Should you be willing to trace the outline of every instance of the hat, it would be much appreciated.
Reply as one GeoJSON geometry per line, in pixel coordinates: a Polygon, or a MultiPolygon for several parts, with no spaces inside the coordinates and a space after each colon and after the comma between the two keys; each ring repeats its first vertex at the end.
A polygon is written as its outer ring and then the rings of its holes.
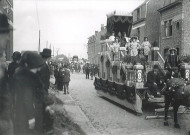
{"type": "Polygon", "coordinates": [[[12,57],[14,61],[22,59],[21,58],[21,53],[17,51],[14,52],[12,57]]]}
{"type": "Polygon", "coordinates": [[[11,31],[9,30],[13,30],[14,29],[10,28],[8,21],[8,19],[6,15],[1,13],[0,14],[0,33],[5,33],[11,31]]]}
{"type": "Polygon", "coordinates": [[[176,51],[178,50],[174,48],[170,48],[169,51],[173,51],[172,50],[176,51]]]}
{"type": "Polygon", "coordinates": [[[50,58],[51,56],[51,49],[48,49],[47,48],[43,49],[43,52],[41,54],[42,58],[50,58]]]}
{"type": "Polygon", "coordinates": [[[33,68],[37,68],[45,64],[41,56],[38,54],[34,52],[30,51],[26,51],[22,56],[21,61],[22,62],[20,62],[22,66],[26,66],[24,65],[27,64],[28,68],[33,69],[33,68]]]}
{"type": "Polygon", "coordinates": [[[158,65],[154,65],[153,69],[159,69],[159,66],[158,65]]]}

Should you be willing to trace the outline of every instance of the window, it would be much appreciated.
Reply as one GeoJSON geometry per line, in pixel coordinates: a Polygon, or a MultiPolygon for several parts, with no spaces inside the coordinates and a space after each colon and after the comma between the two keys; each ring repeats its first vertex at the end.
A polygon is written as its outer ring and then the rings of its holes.
{"type": "Polygon", "coordinates": [[[140,18],[140,8],[138,8],[137,11],[137,20],[141,19],[140,18]]]}
{"type": "Polygon", "coordinates": [[[168,20],[170,21],[165,21],[164,24],[164,33],[165,37],[173,36],[172,35],[172,20],[168,20]]]}
{"type": "Polygon", "coordinates": [[[176,29],[179,30],[180,25],[178,21],[176,24],[176,29]]]}

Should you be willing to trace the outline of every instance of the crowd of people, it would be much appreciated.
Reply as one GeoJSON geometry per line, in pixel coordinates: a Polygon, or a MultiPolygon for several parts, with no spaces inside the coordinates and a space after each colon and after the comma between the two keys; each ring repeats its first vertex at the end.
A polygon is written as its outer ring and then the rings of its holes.
{"type": "Polygon", "coordinates": [[[86,63],[83,67],[83,73],[85,73],[86,77],[86,79],[89,79],[89,75],[91,78],[92,81],[93,79],[93,77],[98,74],[99,70],[97,65],[88,63],[86,63]]]}
{"type": "Polygon", "coordinates": [[[64,94],[69,94],[69,89],[70,75],[70,71],[68,67],[68,65],[64,64],[66,65],[60,66],[56,65],[54,70],[55,84],[57,88],[59,91],[63,91],[64,88],[64,94]]]}
{"type": "Polygon", "coordinates": [[[51,49],[44,49],[41,55],[31,51],[25,51],[21,56],[21,52],[14,52],[12,56],[13,61],[8,65],[6,61],[5,49],[9,38],[9,32],[12,30],[9,25],[7,15],[0,13],[0,135],[31,135],[33,134],[38,135],[42,135],[46,133],[53,133],[53,115],[54,111],[50,107],[54,102],[50,97],[48,91],[50,83],[50,73],[49,68],[46,62],[51,56],[51,49]]]}

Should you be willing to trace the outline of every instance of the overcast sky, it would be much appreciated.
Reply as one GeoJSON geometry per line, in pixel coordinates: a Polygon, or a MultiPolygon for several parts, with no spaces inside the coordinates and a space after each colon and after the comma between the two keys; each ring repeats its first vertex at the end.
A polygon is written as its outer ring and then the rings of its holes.
{"type": "Polygon", "coordinates": [[[101,24],[106,25],[106,14],[107,14],[116,10],[127,12],[130,12],[143,2],[145,0],[14,0],[14,29],[15,27],[14,36],[14,51],[33,50],[37,51],[38,47],[38,36],[39,28],[41,31],[41,50],[46,47],[47,44],[50,45],[56,49],[60,48],[59,52],[68,56],[68,54],[72,55],[76,55],[87,58],[87,51],[85,46],[87,43],[89,37],[94,34],[96,30],[100,31],[101,24]],[[38,21],[37,16],[39,16],[39,26],[38,21]]]}

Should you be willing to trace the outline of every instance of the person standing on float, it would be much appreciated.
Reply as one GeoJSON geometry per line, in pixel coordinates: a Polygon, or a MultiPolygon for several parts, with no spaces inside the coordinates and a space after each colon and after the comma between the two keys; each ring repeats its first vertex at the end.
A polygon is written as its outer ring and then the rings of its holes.
{"type": "Polygon", "coordinates": [[[148,56],[150,52],[151,48],[151,45],[149,41],[148,42],[148,37],[144,37],[144,40],[142,44],[141,45],[141,46],[144,50],[144,55],[146,59],[147,62],[148,60],[148,56]]]}
{"type": "Polygon", "coordinates": [[[131,56],[136,56],[138,54],[138,50],[140,47],[139,43],[138,43],[136,38],[132,38],[132,42],[130,44],[131,56]]]}

